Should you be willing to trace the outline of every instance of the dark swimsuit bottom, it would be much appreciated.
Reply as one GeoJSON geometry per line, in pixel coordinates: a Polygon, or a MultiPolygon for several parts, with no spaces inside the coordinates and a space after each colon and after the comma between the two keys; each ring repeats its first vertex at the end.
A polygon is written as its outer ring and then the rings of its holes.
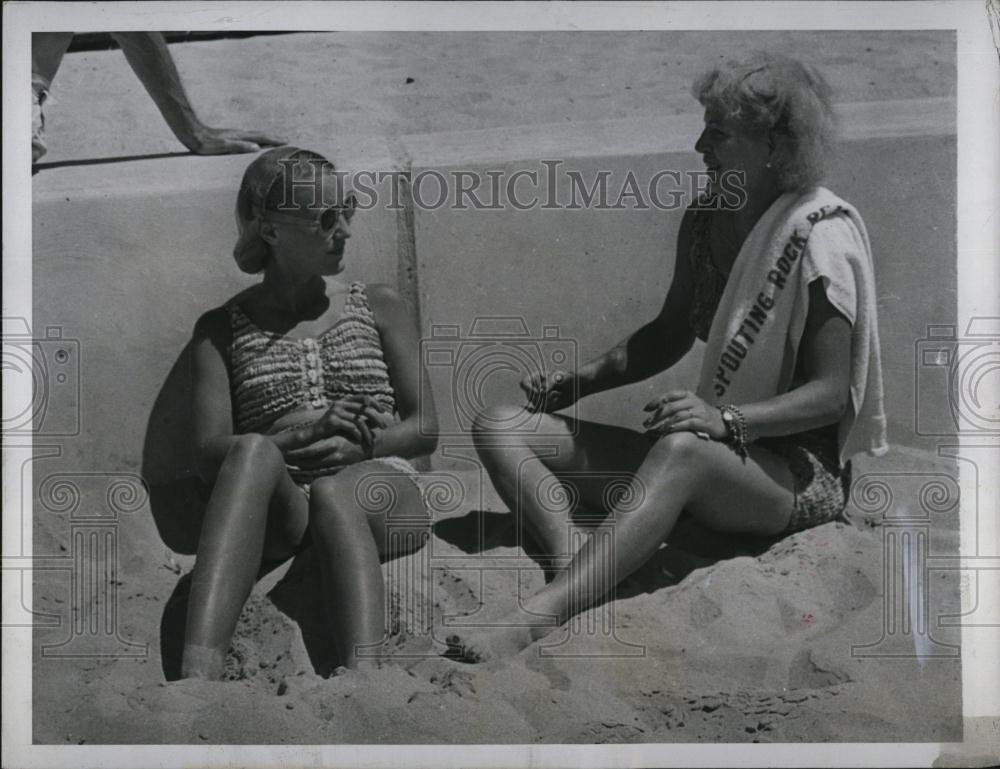
{"type": "MultiPolygon", "coordinates": [[[[795,507],[788,525],[783,533],[787,534],[843,518],[851,481],[850,461],[841,468],[838,457],[838,425],[832,424],[823,427],[786,436],[761,438],[751,443],[784,458],[794,478],[795,507]]],[[[716,265],[712,257],[709,238],[710,210],[695,210],[694,215],[692,244],[689,255],[694,292],[689,321],[697,337],[703,341],[707,340],[710,327],[728,278],[716,265]]]]}
{"type": "Polygon", "coordinates": [[[851,479],[851,466],[849,461],[841,468],[837,458],[837,425],[830,425],[819,429],[787,436],[757,439],[753,444],[779,455],[787,461],[794,480],[795,508],[784,533],[789,533],[820,525],[835,520],[842,520],[848,498],[851,479]]]}

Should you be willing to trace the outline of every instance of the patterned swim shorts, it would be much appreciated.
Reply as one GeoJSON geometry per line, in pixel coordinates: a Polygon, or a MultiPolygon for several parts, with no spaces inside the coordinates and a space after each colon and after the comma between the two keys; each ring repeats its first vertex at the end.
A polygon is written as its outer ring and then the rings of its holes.
{"type": "Polygon", "coordinates": [[[782,534],[785,535],[843,518],[844,510],[847,504],[851,479],[851,465],[849,461],[843,468],[838,467],[836,433],[827,428],[780,438],[763,438],[754,443],[782,457],[787,461],[794,478],[795,507],[788,525],[782,534]]]}
{"type": "MultiPolygon", "coordinates": [[[[421,475],[408,460],[394,456],[388,456],[367,461],[371,463],[384,465],[406,476],[415,486],[420,494],[424,507],[428,510],[425,489],[421,475]]],[[[335,474],[328,469],[314,472],[304,471],[300,468],[289,466],[288,469],[293,479],[308,499],[310,495],[310,486],[312,482],[320,478],[335,474]]]]}

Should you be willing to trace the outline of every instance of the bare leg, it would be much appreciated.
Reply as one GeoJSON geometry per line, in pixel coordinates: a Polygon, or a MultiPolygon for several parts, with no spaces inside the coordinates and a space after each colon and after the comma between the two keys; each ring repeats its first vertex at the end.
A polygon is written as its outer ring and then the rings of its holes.
{"type": "Polygon", "coordinates": [[[281,518],[280,527],[271,522],[270,529],[281,528],[289,541],[269,545],[268,556],[289,555],[304,533],[307,517],[306,498],[290,479],[280,452],[271,441],[261,435],[249,434],[238,437],[222,463],[207,507],[192,578],[182,669],[182,677],[221,678],[226,654],[242,608],[253,587],[264,554],[269,518],[281,518]]]}
{"type": "Polygon", "coordinates": [[[51,32],[37,32],[32,34],[32,71],[33,79],[37,78],[43,80],[45,88],[49,88],[57,72],[66,51],[73,37],[73,33],[51,32]]]}
{"type": "Polygon", "coordinates": [[[198,117],[190,102],[167,43],[161,32],[111,32],[135,73],[156,105],[167,124],[181,143],[190,150],[199,154],[215,154],[258,151],[260,146],[284,144],[283,140],[271,137],[258,132],[239,129],[217,129],[206,126],[198,117]]]}
{"type": "Polygon", "coordinates": [[[643,434],[621,427],[567,419],[559,416],[542,415],[537,435],[515,435],[489,426],[516,420],[518,408],[503,407],[495,409],[475,424],[474,437],[478,454],[501,498],[541,547],[543,556],[551,563],[568,562],[573,553],[570,543],[575,529],[572,519],[578,504],[595,512],[607,512],[603,493],[611,480],[630,477],[640,465],[652,445],[643,434]]]}
{"type": "Polygon", "coordinates": [[[45,120],[43,107],[48,97],[48,91],[73,36],[73,33],[32,33],[32,164],[36,163],[47,151],[44,134],[45,130],[45,120]]]}
{"type": "Polygon", "coordinates": [[[343,667],[355,668],[364,657],[377,661],[377,647],[387,636],[384,586],[379,555],[382,543],[387,542],[386,519],[426,517],[419,493],[411,480],[375,461],[349,467],[332,476],[315,481],[311,486],[310,513],[310,530],[318,551],[329,620],[343,667]],[[364,486],[370,483],[381,484],[384,497],[364,486]]]}
{"type": "MultiPolygon", "coordinates": [[[[794,505],[791,474],[782,460],[764,451],[754,451],[745,464],[726,445],[701,439],[687,432],[663,436],[650,450],[635,474],[635,493],[642,496],[638,506],[630,506],[628,512],[613,508],[614,541],[610,550],[595,539],[589,539],[557,578],[525,603],[523,609],[532,614],[555,616],[560,623],[601,599],[609,589],[631,573],[655,552],[673,527],[681,511],[687,508],[707,525],[718,530],[770,535],[780,532],[786,526],[794,505]]],[[[551,625],[530,627],[504,627],[486,634],[465,634],[460,640],[467,657],[473,660],[515,653],[551,630],[551,625]]]]}

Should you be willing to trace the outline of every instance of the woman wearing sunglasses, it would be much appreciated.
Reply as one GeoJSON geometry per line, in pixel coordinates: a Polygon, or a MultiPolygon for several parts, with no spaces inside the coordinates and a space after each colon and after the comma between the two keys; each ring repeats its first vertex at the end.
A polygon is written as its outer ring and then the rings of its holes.
{"type": "Polygon", "coordinates": [[[400,297],[387,286],[339,281],[355,204],[332,164],[320,156],[291,146],[263,152],[246,170],[237,199],[236,214],[240,235],[233,254],[241,271],[263,274],[261,282],[198,320],[193,340],[193,388],[196,451],[199,473],[212,485],[193,571],[182,667],[183,677],[221,678],[238,617],[260,572],[298,552],[311,540],[316,547],[331,631],[341,666],[374,660],[387,633],[380,557],[398,556],[402,548],[388,543],[387,519],[406,519],[392,526],[393,542],[419,543],[430,522],[411,459],[434,450],[435,416],[428,406],[418,426],[418,391],[428,385],[418,357],[418,333],[400,297]],[[392,501],[388,509],[374,511],[365,495],[392,501]]]}

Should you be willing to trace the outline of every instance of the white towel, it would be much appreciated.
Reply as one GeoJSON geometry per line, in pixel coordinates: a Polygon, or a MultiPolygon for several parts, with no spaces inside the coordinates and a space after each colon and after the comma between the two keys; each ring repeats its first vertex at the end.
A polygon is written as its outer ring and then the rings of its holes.
{"type": "Polygon", "coordinates": [[[856,209],[823,187],[804,193],[787,193],[778,198],[757,222],[737,255],[709,333],[697,394],[710,403],[738,405],[763,400],[789,391],[808,310],[808,284],[821,277],[830,303],[848,319],[852,327],[850,404],[839,426],[839,455],[842,463],[861,450],[878,456],[888,450],[877,322],[876,299],[870,245],[864,224],[856,209]]]}

